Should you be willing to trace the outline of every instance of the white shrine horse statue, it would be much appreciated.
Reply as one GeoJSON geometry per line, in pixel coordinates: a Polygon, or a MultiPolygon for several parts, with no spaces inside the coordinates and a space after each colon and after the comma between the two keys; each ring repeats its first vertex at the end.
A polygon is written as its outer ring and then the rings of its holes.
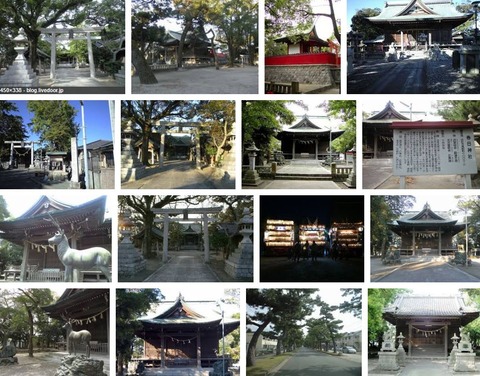
{"type": "Polygon", "coordinates": [[[94,247],[81,250],[70,248],[69,243],[64,231],[60,226],[53,218],[50,213],[47,214],[51,217],[51,221],[58,229],[54,236],[48,239],[48,244],[57,246],[57,254],[60,260],[65,267],[65,282],[79,282],[74,280],[74,270],[83,271],[91,270],[94,267],[100,269],[110,283],[111,279],[110,272],[111,258],[111,254],[107,249],[100,247],[94,247]]]}
{"type": "Polygon", "coordinates": [[[86,345],[86,356],[90,358],[90,348],[91,334],[89,331],[85,330],[76,331],[72,330],[72,325],[70,321],[66,321],[68,322],[62,327],[67,330],[68,346],[68,351],[70,355],[72,352],[76,355],[77,346],[83,343],[86,345]]]}

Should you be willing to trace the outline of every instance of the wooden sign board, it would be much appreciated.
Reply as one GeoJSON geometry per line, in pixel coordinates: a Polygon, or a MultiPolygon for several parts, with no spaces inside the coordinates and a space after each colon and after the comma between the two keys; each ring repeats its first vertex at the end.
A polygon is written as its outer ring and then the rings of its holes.
{"type": "Polygon", "coordinates": [[[469,122],[404,122],[400,123],[393,123],[394,135],[393,172],[395,176],[436,175],[456,175],[477,174],[477,168],[473,130],[473,124],[469,122]]]}

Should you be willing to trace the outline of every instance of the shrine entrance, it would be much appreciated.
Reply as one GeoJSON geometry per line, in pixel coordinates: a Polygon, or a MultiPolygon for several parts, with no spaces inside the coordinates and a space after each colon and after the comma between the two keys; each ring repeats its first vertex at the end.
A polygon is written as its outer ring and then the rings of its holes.
{"type": "Polygon", "coordinates": [[[411,352],[410,356],[417,357],[443,357],[448,351],[448,338],[446,338],[448,331],[448,322],[417,322],[413,321],[408,324],[411,341],[412,342],[409,347],[411,352]]]}
{"type": "Polygon", "coordinates": [[[217,214],[223,209],[220,207],[210,207],[208,208],[187,208],[181,209],[171,208],[153,209],[154,215],[161,215],[163,218],[156,219],[155,222],[163,222],[163,248],[162,261],[165,262],[168,260],[169,232],[169,226],[170,222],[182,222],[186,223],[190,222],[201,222],[203,229],[203,241],[204,261],[208,262],[210,258],[209,231],[208,228],[208,223],[216,220],[208,215],[217,214]],[[183,218],[174,218],[180,214],[183,218]],[[193,218],[188,216],[193,215],[193,218]]]}
{"type": "MultiPolygon", "coordinates": [[[[95,67],[92,44],[92,40],[98,40],[102,38],[99,36],[92,36],[92,33],[98,33],[103,30],[101,27],[97,27],[85,26],[86,27],[74,28],[59,28],[55,27],[49,28],[41,28],[40,31],[44,34],[50,35],[50,37],[46,37],[45,40],[50,43],[51,47],[50,60],[51,60],[50,69],[50,78],[55,80],[57,67],[56,58],[56,49],[58,41],[81,40],[87,40],[88,58],[88,63],[90,71],[90,78],[96,78],[95,71],[95,67]],[[61,35],[66,34],[68,35],[61,35]]],[[[78,60],[77,62],[77,68],[78,66],[78,60]]]]}
{"type": "Polygon", "coordinates": [[[23,165],[28,168],[26,157],[27,154],[30,153],[30,166],[34,166],[34,147],[35,143],[40,143],[36,141],[5,141],[4,144],[10,144],[10,150],[9,169],[13,168],[14,166],[18,167],[19,163],[23,165]],[[21,161],[16,160],[15,164],[15,153],[21,157],[23,157],[21,161]],[[20,152],[16,149],[27,149],[24,153],[20,152]]]}

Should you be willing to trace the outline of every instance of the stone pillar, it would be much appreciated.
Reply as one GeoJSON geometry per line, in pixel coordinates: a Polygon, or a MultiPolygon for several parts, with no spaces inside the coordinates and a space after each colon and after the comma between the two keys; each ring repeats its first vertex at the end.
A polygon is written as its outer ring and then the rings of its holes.
{"type": "Polygon", "coordinates": [[[163,167],[164,163],[164,158],[165,140],[165,129],[164,127],[160,127],[160,136],[159,155],[159,166],[162,167],[163,167]]]}
{"type": "Polygon", "coordinates": [[[205,262],[209,262],[209,242],[208,215],[209,214],[205,213],[203,215],[203,225],[204,249],[204,260],[205,262]]]}
{"type": "Polygon", "coordinates": [[[168,260],[168,238],[169,220],[168,213],[167,213],[165,214],[164,215],[164,219],[163,238],[163,250],[162,261],[165,262],[168,260]]]}
{"type": "Polygon", "coordinates": [[[31,157],[31,166],[35,165],[34,164],[34,146],[35,142],[33,141],[32,140],[30,145],[31,157]]]}
{"type": "Polygon", "coordinates": [[[78,159],[77,138],[72,136],[71,141],[71,177],[70,184],[71,188],[75,188],[76,189],[80,188],[79,179],[78,159]]]}
{"type": "Polygon", "coordinates": [[[27,240],[24,240],[24,245],[22,261],[20,275],[20,281],[25,281],[26,279],[26,271],[28,263],[29,248],[29,244],[27,240]]]}
{"type": "MultiPolygon", "coordinates": [[[[400,31],[401,35],[401,53],[405,52],[404,51],[404,37],[403,30],[400,31]]],[[[408,35],[407,36],[408,38],[408,35]]]]}
{"type": "Polygon", "coordinates": [[[412,255],[415,256],[416,252],[416,238],[415,240],[416,233],[414,228],[412,231],[412,255]]]}
{"type": "Polygon", "coordinates": [[[161,368],[165,368],[166,367],[165,360],[165,336],[163,332],[163,327],[161,330],[161,356],[160,354],[161,360],[161,368]]]}
{"type": "Polygon", "coordinates": [[[88,57],[89,61],[90,77],[92,78],[96,78],[95,73],[95,67],[93,53],[91,37],[91,32],[87,32],[87,37],[88,57]]]}
{"type": "Polygon", "coordinates": [[[318,161],[318,139],[315,139],[315,160],[318,161]]]}
{"type": "Polygon", "coordinates": [[[50,74],[50,78],[53,79],[55,78],[56,68],[56,33],[54,32],[52,32],[51,37],[52,35],[51,42],[51,57],[50,74]]]}
{"type": "Polygon", "coordinates": [[[198,127],[196,129],[196,135],[195,139],[196,143],[195,145],[196,163],[196,169],[201,169],[201,154],[200,135],[200,131],[198,127]]]}
{"type": "Polygon", "coordinates": [[[14,166],[13,167],[14,161],[14,142],[12,141],[10,145],[10,154],[9,167],[11,170],[14,166]]]}
{"type": "Polygon", "coordinates": [[[198,327],[197,332],[197,367],[200,368],[201,368],[201,337],[200,330],[198,327]]]}
{"type": "Polygon", "coordinates": [[[295,158],[296,141],[297,140],[293,139],[292,144],[292,160],[296,159],[295,158]]]}

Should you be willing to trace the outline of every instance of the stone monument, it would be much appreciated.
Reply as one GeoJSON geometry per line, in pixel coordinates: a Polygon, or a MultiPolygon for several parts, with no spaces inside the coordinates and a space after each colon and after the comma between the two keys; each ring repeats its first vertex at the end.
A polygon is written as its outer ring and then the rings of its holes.
{"type": "Polygon", "coordinates": [[[382,346],[380,352],[378,353],[379,359],[377,370],[390,371],[396,371],[400,368],[398,364],[397,358],[397,354],[395,346],[395,336],[396,332],[395,327],[393,327],[384,332],[382,346]]]}
{"type": "Polygon", "coordinates": [[[470,337],[468,333],[464,327],[460,327],[460,341],[458,345],[458,350],[455,355],[455,362],[453,368],[454,372],[476,372],[475,359],[475,354],[473,351],[471,342],[470,337]]]}
{"type": "Polygon", "coordinates": [[[139,250],[135,247],[130,238],[132,228],[134,225],[130,218],[131,213],[128,209],[119,220],[120,232],[122,234],[123,238],[118,248],[118,275],[131,276],[146,269],[146,261],[139,250]]]}
{"type": "Polygon", "coordinates": [[[17,52],[17,56],[12,64],[0,79],[0,87],[39,87],[39,79],[28,63],[24,55],[28,41],[24,33],[23,29],[19,29],[19,35],[13,39],[15,46],[15,51],[17,52]]]}
{"type": "Polygon", "coordinates": [[[84,355],[76,356],[72,355],[68,355],[63,358],[62,359],[60,368],[58,368],[54,376],[109,376],[103,371],[104,363],[102,360],[99,360],[88,358],[84,355]]]}
{"type": "Polygon", "coordinates": [[[393,42],[392,42],[389,47],[389,49],[386,54],[385,59],[388,62],[396,62],[398,59],[397,53],[393,42]]]}
{"type": "Polygon", "coordinates": [[[7,343],[0,351],[0,366],[16,364],[18,364],[18,358],[15,356],[17,352],[16,347],[11,343],[11,339],[8,339],[7,343]]]}
{"type": "Polygon", "coordinates": [[[222,359],[213,364],[213,371],[209,371],[209,376],[233,376],[232,371],[231,373],[228,369],[228,361],[223,362],[225,361],[222,359]]]}
{"type": "Polygon", "coordinates": [[[122,131],[124,138],[123,136],[122,142],[124,145],[121,152],[121,181],[124,182],[134,181],[139,179],[145,176],[145,166],[142,165],[135,152],[133,145],[133,136],[134,132],[132,128],[132,123],[133,122],[129,121],[126,128],[122,131]]]}
{"type": "Polygon", "coordinates": [[[248,279],[253,280],[253,244],[250,237],[253,233],[253,218],[248,208],[244,208],[243,215],[240,221],[239,233],[244,237],[240,242],[235,252],[225,262],[225,271],[232,277],[240,279],[248,279]]]}

